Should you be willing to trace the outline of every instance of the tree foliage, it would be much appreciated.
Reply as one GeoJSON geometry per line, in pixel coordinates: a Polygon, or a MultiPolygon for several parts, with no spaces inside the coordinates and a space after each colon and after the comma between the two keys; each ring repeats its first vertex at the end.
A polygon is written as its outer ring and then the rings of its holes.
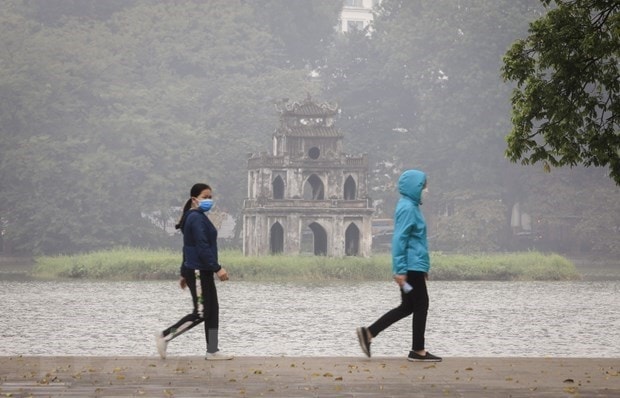
{"type": "Polygon", "coordinates": [[[488,249],[502,245],[509,223],[499,223],[502,233],[496,234],[496,227],[474,214],[486,214],[485,203],[492,203],[504,209],[493,214],[509,214],[511,184],[502,171],[509,167],[503,156],[505,144],[504,133],[509,126],[507,100],[510,88],[500,83],[498,76],[502,55],[511,41],[527,27],[527,21],[539,12],[538,2],[490,1],[481,0],[467,1],[442,0],[433,2],[384,0],[377,11],[373,32],[353,32],[337,41],[328,60],[325,72],[327,81],[326,92],[339,99],[342,106],[342,125],[352,145],[361,152],[368,152],[374,162],[371,176],[374,183],[373,199],[381,199],[383,217],[391,217],[394,187],[386,181],[406,168],[421,168],[429,174],[431,192],[424,204],[425,211],[432,220],[433,247],[442,250],[453,250],[469,244],[469,250],[488,249]],[[463,193],[478,190],[472,203],[462,200],[463,193]],[[472,230],[485,230],[483,234],[473,234],[472,230]],[[455,210],[446,213],[446,206],[455,210]],[[395,170],[386,170],[386,164],[395,170]]]}
{"type": "Polygon", "coordinates": [[[540,0],[451,0],[421,1],[384,0],[376,11],[373,30],[340,35],[335,32],[341,1],[270,0],[258,1],[226,0],[173,2],[161,0],[4,0],[0,12],[0,163],[0,221],[3,243],[17,252],[44,254],[82,252],[121,246],[178,246],[178,237],[170,238],[143,215],[167,223],[187,198],[189,186],[200,180],[213,186],[217,207],[239,216],[247,188],[247,153],[271,150],[271,135],[279,122],[273,104],[282,98],[303,99],[308,93],[320,100],[338,101],[342,112],[337,124],[344,132],[346,153],[368,153],[371,163],[370,194],[377,204],[377,217],[390,218],[398,195],[394,184],[403,168],[418,167],[429,173],[431,191],[424,203],[433,250],[506,250],[510,248],[510,211],[516,202],[555,231],[571,211],[576,215],[562,229],[571,231],[570,245],[589,237],[589,249],[611,250],[618,235],[617,218],[605,216],[617,210],[612,199],[617,193],[606,176],[576,168],[574,174],[549,175],[530,168],[516,167],[504,158],[505,134],[510,128],[510,87],[499,77],[502,57],[515,38],[526,35],[528,22],[542,15],[540,0]]]}
{"type": "MultiPolygon", "coordinates": [[[[0,212],[5,240],[15,251],[41,253],[74,252],[123,245],[167,245],[168,238],[142,216],[146,214],[164,214],[173,206],[182,206],[194,181],[206,181],[214,187],[220,209],[238,209],[245,193],[246,155],[268,139],[276,121],[273,100],[287,96],[303,97],[307,92],[317,93],[318,85],[307,78],[307,69],[290,67],[298,62],[299,53],[291,54],[276,33],[300,18],[289,5],[287,15],[266,25],[261,17],[261,4],[241,1],[190,1],[179,4],[162,1],[102,2],[94,1],[54,0],[50,2],[7,0],[0,13],[0,48],[6,56],[0,64],[0,165],[0,212]]],[[[306,12],[303,20],[310,25],[316,18],[320,25],[330,24],[326,4],[313,4],[314,14],[306,12]]]]}
{"type": "MultiPolygon", "coordinates": [[[[508,139],[507,154],[513,162],[520,161],[525,164],[542,162],[546,168],[568,165],[609,166],[611,178],[620,186],[620,69],[620,3],[612,0],[585,0],[559,1],[544,16],[531,23],[528,37],[516,41],[505,55],[502,71],[504,79],[516,82],[517,87],[512,96],[513,115],[512,120],[513,127],[508,139]]],[[[544,0],[545,6],[550,6],[551,0],[544,0]]]]}
{"type": "Polygon", "coordinates": [[[506,105],[507,87],[499,84],[497,75],[503,52],[516,35],[525,28],[528,15],[535,15],[537,2],[490,1],[480,0],[460,2],[446,0],[431,2],[385,0],[378,11],[372,36],[364,32],[349,34],[336,44],[325,73],[328,79],[327,92],[340,100],[343,111],[343,127],[352,138],[353,143],[378,160],[388,160],[403,167],[422,167],[433,172],[431,177],[438,192],[486,186],[490,183],[501,184],[500,176],[488,165],[503,163],[504,127],[508,127],[505,115],[509,109],[506,105]],[[383,138],[381,147],[376,145],[376,136],[383,138]]]}

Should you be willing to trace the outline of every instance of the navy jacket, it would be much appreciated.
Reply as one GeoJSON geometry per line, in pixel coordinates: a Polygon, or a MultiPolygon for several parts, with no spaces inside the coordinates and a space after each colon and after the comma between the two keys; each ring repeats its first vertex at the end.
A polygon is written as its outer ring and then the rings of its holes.
{"type": "Polygon", "coordinates": [[[183,267],[194,270],[204,270],[218,272],[221,268],[218,262],[217,235],[217,231],[215,227],[205,214],[197,209],[188,211],[182,228],[183,234],[183,267]]]}

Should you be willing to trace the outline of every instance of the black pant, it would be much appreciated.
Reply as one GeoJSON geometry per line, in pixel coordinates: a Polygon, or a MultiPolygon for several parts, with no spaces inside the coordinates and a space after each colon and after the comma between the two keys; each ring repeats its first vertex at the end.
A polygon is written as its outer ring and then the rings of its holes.
{"type": "Polygon", "coordinates": [[[429,299],[426,284],[426,273],[417,271],[407,271],[407,282],[413,287],[412,291],[406,294],[401,290],[401,304],[397,307],[387,312],[368,328],[373,337],[393,324],[413,313],[412,326],[412,351],[419,351],[425,349],[425,330],[427,315],[429,304],[429,299]]]}
{"type": "Polygon", "coordinates": [[[213,353],[218,351],[219,306],[217,292],[214,280],[214,273],[211,271],[200,271],[188,270],[183,272],[182,276],[186,279],[187,285],[192,295],[193,307],[193,311],[179,320],[178,322],[163,331],[164,337],[168,342],[204,321],[207,352],[213,353]],[[201,284],[197,285],[197,273],[201,284]]]}

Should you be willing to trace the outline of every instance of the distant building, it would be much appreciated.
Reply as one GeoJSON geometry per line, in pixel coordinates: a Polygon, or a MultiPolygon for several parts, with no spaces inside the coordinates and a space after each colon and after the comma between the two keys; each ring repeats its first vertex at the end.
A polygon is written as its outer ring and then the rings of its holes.
{"type": "Polygon", "coordinates": [[[372,207],[368,193],[368,160],[366,155],[352,157],[342,152],[343,134],[334,126],[334,119],[338,112],[337,104],[316,103],[309,96],[305,101],[290,103],[283,101],[275,106],[280,115],[280,123],[273,135],[273,153],[251,154],[248,160],[248,196],[244,203],[243,214],[243,251],[245,255],[256,256],[281,253],[288,254],[310,254],[332,256],[370,256],[372,243],[371,228],[372,207]]]}
{"type": "Polygon", "coordinates": [[[358,30],[362,30],[368,26],[373,20],[373,8],[381,2],[380,0],[344,0],[342,10],[340,16],[340,31],[344,33],[357,29],[358,30]]]}

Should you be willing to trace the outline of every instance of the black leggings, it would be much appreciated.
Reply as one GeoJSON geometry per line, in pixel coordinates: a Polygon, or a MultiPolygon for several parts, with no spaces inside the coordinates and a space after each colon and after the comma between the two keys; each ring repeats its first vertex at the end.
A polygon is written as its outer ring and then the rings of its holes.
{"type": "Polygon", "coordinates": [[[182,276],[186,279],[187,285],[192,295],[193,307],[193,312],[183,317],[176,323],[162,332],[164,337],[168,342],[204,321],[207,352],[213,353],[218,351],[219,306],[217,292],[214,280],[214,273],[211,271],[204,271],[184,270],[182,276]],[[200,284],[197,286],[197,275],[199,275],[200,284]]]}
{"type": "Polygon", "coordinates": [[[426,284],[426,273],[417,271],[407,271],[407,282],[413,287],[412,291],[406,294],[401,290],[401,304],[397,307],[387,312],[368,328],[372,336],[374,337],[394,323],[408,316],[413,313],[412,326],[412,351],[420,351],[425,349],[425,329],[428,309],[429,307],[429,299],[426,284]]]}

